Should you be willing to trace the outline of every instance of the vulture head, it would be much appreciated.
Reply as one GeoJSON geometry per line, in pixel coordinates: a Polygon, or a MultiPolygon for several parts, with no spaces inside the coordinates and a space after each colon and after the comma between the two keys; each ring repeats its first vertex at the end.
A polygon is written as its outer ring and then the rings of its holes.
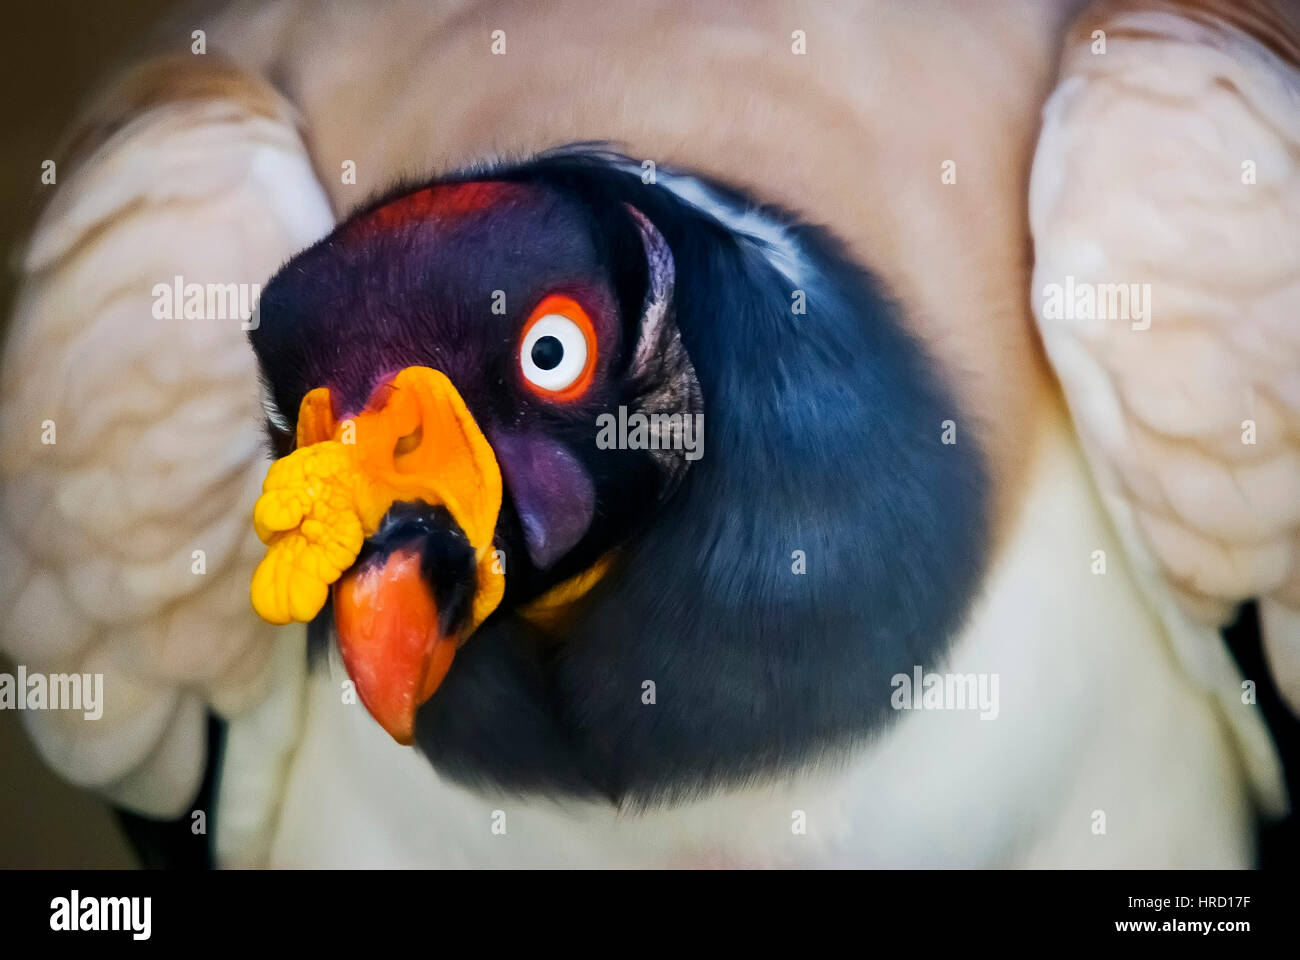
{"type": "Polygon", "coordinates": [[[987,480],[976,443],[944,444],[943,422],[961,420],[954,394],[881,287],[826,231],[706,178],[661,170],[648,184],[635,162],[602,151],[568,149],[513,166],[406,186],[362,209],[282,268],[265,290],[252,339],[264,381],[269,430],[277,455],[255,518],[269,554],[253,583],[253,603],[267,619],[312,621],[314,634],[333,635],[364,706],[397,741],[416,744],[449,777],[515,789],[646,799],[691,793],[832,757],[888,722],[891,675],[937,661],[962,619],[985,562],[987,480]]]}

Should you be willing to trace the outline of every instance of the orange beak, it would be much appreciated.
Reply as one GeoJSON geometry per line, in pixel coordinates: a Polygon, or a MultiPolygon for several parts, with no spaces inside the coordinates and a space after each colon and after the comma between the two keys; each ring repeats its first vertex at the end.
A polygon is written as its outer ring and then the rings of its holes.
{"type": "Polygon", "coordinates": [[[412,743],[416,712],[443,681],[457,648],[498,605],[504,593],[504,575],[492,548],[503,482],[494,453],[447,376],[430,368],[410,367],[376,389],[365,409],[351,419],[336,423],[328,390],[319,387],[303,398],[298,421],[298,450],[273,466],[254,520],[269,551],[252,584],[253,606],[270,622],[312,619],[326,600],[325,584],[332,583],[335,621],[343,660],[364,705],[399,743],[412,743]],[[445,508],[474,553],[473,596],[469,614],[452,635],[443,635],[433,587],[426,579],[418,547],[406,544],[356,564],[363,539],[374,537],[390,508],[398,501],[445,508]]]}
{"type": "Polygon", "coordinates": [[[450,667],[458,645],[457,638],[445,636],[440,632],[438,611],[431,590],[421,571],[421,555],[416,551],[405,549],[392,552],[383,562],[363,566],[344,575],[334,588],[334,617],[343,661],[361,700],[378,723],[400,744],[413,742],[416,711],[436,691],[450,667]]]}

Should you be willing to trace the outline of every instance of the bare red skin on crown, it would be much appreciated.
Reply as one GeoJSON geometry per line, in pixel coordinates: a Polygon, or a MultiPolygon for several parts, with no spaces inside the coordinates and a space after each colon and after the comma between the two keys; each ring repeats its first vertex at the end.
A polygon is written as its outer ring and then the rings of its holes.
{"type": "Polygon", "coordinates": [[[378,233],[386,233],[414,225],[433,222],[448,224],[469,215],[479,213],[524,196],[527,191],[522,185],[499,181],[472,181],[461,183],[435,185],[408,194],[372,211],[353,223],[347,231],[348,239],[364,241],[368,237],[378,233]]]}

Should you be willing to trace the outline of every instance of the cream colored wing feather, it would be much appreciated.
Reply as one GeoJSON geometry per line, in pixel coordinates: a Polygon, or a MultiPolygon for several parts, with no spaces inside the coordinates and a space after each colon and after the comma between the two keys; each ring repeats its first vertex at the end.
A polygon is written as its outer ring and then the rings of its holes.
{"type": "Polygon", "coordinates": [[[0,599],[6,612],[0,636],[4,651],[29,672],[103,674],[102,718],[86,719],[83,711],[45,709],[23,715],[46,760],[66,777],[149,814],[176,815],[191,801],[205,767],[205,704],[227,715],[247,710],[263,697],[276,633],[251,612],[247,587],[260,550],[248,520],[266,465],[256,366],[238,308],[220,298],[255,293],[282,262],[331,228],[332,216],[288,107],[270,88],[211,57],[188,56],[137,67],[115,86],[83,124],[75,167],[65,164],[21,266],[24,276],[6,347],[0,390],[0,599]],[[205,288],[201,318],[186,317],[185,304],[164,302],[179,277],[205,288]]]}
{"type": "Polygon", "coordinates": [[[1049,357],[1060,379],[1104,498],[1185,663],[1196,678],[1214,690],[1242,737],[1258,781],[1272,767],[1256,707],[1243,702],[1242,681],[1217,633],[1243,599],[1261,598],[1270,657],[1294,704],[1300,706],[1296,607],[1300,607],[1300,80],[1292,25],[1270,4],[1243,5],[1225,20],[1209,4],[1132,3],[1094,5],[1079,18],[1064,51],[1061,81],[1046,105],[1032,178],[1029,209],[1035,248],[1033,304],[1049,357]]]}

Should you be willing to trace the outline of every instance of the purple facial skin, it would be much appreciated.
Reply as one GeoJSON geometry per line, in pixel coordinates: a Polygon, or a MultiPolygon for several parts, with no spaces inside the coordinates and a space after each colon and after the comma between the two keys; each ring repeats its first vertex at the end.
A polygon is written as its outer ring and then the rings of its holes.
{"type": "Polygon", "coordinates": [[[538,435],[495,433],[491,439],[504,479],[521,521],[530,558],[538,569],[547,569],[572,548],[585,534],[593,518],[595,502],[595,487],[586,470],[577,459],[552,438],[538,435]]]}

